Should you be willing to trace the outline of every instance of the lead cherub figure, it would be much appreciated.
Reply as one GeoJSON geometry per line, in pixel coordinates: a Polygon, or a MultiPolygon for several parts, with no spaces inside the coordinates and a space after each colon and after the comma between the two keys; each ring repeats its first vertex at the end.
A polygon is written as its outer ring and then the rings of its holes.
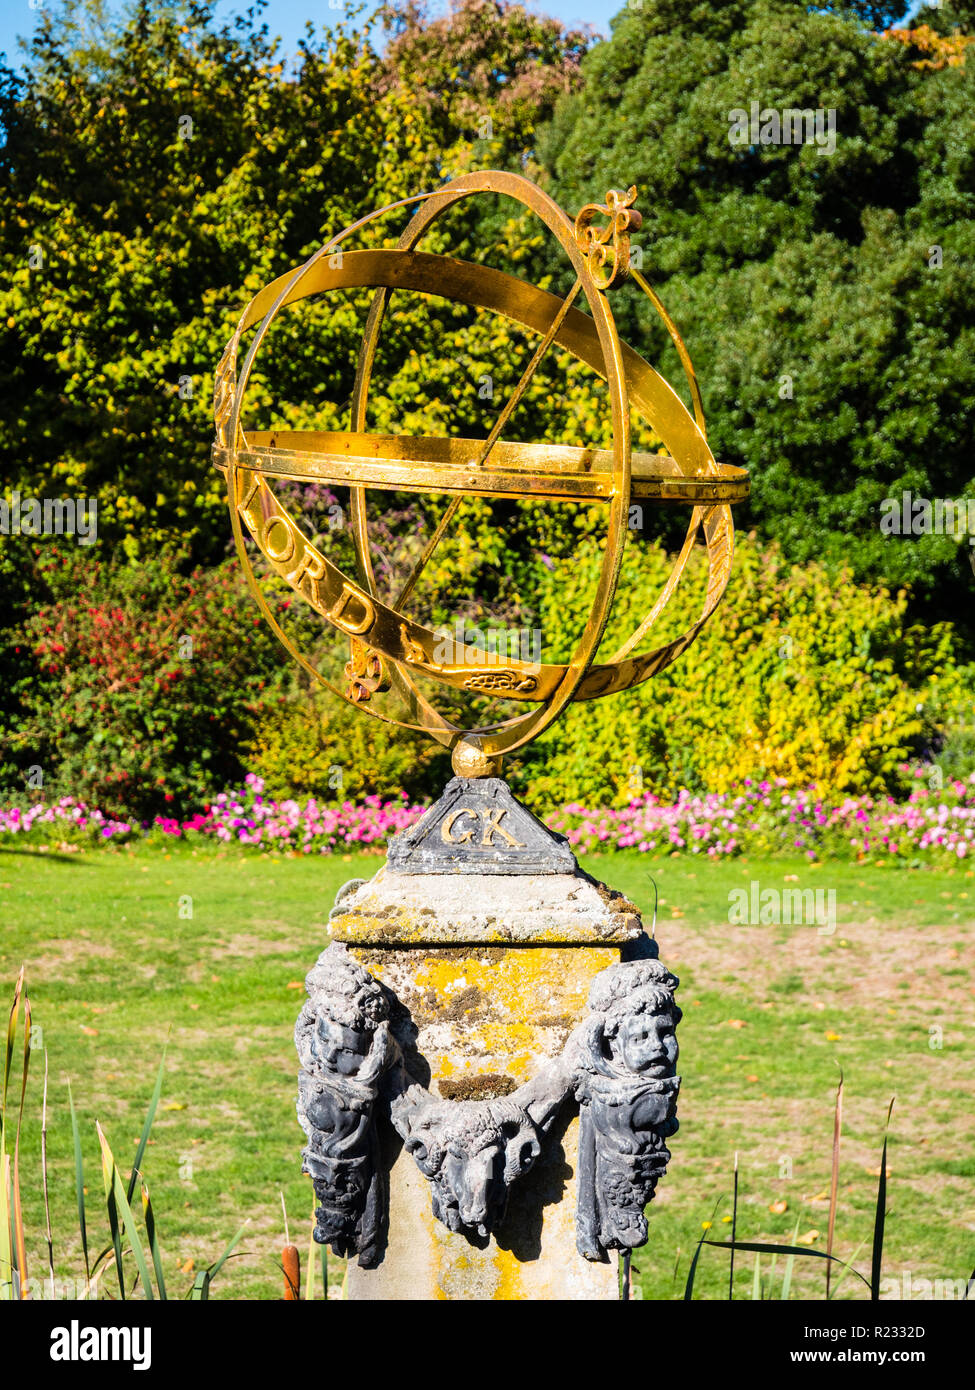
{"type": "Polygon", "coordinates": [[[389,1005],[380,984],[350,956],[345,946],[333,942],[322,954],[305,981],[309,996],[296,1023],[295,1040],[301,1066],[296,1114],[309,1142],[303,1153],[303,1170],[312,1177],[317,1200],[315,1239],[340,1256],[358,1255],[361,1267],[372,1268],[379,1259],[386,1204],[373,1115],[380,1080],[398,1052],[389,1030],[389,1005]]]}
{"type": "Polygon", "coordinates": [[[606,1262],[609,1249],[632,1249],[647,1241],[647,1226],[644,1211],[671,1157],[664,1141],[677,1130],[676,1103],[680,1080],[675,1073],[678,1051],[676,1027],[682,1015],[673,995],[679,981],[658,960],[645,960],[611,966],[594,979],[588,1001],[592,1013],[577,1033],[576,1097],[580,1103],[578,1249],[589,1260],[606,1262]]]}

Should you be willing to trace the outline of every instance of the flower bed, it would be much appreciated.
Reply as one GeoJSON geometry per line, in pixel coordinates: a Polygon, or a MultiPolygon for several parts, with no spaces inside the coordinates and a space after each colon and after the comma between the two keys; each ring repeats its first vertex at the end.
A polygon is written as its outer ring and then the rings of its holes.
{"type": "MultiPolygon", "coordinates": [[[[861,796],[828,801],[811,789],[790,789],[784,781],[746,783],[731,793],[695,795],[682,791],[675,802],[663,803],[650,792],[621,809],[587,808],[573,802],[547,817],[551,827],[566,835],[573,848],[585,852],[633,849],[646,854],[697,854],[712,858],[747,853],[804,855],[810,859],[880,857],[906,862],[938,862],[975,856],[975,775],[932,790],[919,769],[915,788],[905,802],[861,796]]],[[[262,780],[251,773],[242,789],[220,794],[206,809],[187,820],[163,817],[141,824],[115,820],[70,798],[0,809],[0,839],[27,837],[44,843],[124,842],[138,837],[206,839],[249,846],[264,851],[305,854],[355,850],[383,851],[387,838],[417,821],[425,808],[374,796],[340,805],[265,798],[262,780]]]]}
{"type": "Polygon", "coordinates": [[[745,784],[732,793],[695,795],[682,791],[674,803],[663,804],[651,793],[623,808],[591,810],[573,803],[549,818],[549,824],[567,836],[572,847],[584,851],[630,848],[647,853],[690,853],[716,857],[747,853],[801,854],[810,859],[880,856],[910,862],[975,856],[975,774],[966,781],[952,781],[936,791],[919,782],[905,802],[863,796],[827,801],[813,789],[791,790],[784,779],[745,784]]]}

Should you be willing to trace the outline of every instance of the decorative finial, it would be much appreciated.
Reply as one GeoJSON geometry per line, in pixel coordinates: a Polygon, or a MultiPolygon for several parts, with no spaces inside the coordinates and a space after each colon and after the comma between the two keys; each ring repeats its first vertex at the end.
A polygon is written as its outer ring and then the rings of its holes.
{"type": "Polygon", "coordinates": [[[612,189],[608,191],[605,205],[590,204],[583,207],[575,219],[575,237],[577,244],[587,258],[591,275],[597,287],[604,291],[617,287],[627,276],[629,269],[629,233],[642,227],[642,216],[632,205],[638,192],[635,185],[624,194],[612,189]],[[599,215],[610,219],[606,227],[598,227],[591,225],[599,215]]]}

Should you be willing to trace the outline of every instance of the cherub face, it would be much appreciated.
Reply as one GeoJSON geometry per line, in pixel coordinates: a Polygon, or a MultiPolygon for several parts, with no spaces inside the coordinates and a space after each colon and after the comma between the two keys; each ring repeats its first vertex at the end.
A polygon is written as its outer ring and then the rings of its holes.
{"type": "Polygon", "coordinates": [[[325,1069],[341,1076],[354,1076],[359,1070],[370,1047],[371,1033],[355,1030],[337,1023],[327,1016],[321,1016],[318,1023],[315,1053],[325,1069]]]}
{"type": "Polygon", "coordinates": [[[679,1054],[673,1017],[670,1013],[656,1014],[642,1012],[625,1016],[620,1021],[614,1048],[628,1070],[634,1073],[661,1076],[672,1075],[679,1054]]]}

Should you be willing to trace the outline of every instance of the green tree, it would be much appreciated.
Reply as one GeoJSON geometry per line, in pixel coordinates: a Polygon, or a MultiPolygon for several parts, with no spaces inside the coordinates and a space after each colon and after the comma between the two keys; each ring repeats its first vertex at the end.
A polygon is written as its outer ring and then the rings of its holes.
{"type": "MultiPolygon", "coordinates": [[[[105,42],[93,47],[53,11],[42,11],[23,88],[0,84],[6,140],[0,172],[0,351],[11,366],[0,385],[0,442],[5,480],[13,488],[98,497],[100,536],[135,557],[178,533],[199,556],[212,558],[226,533],[220,477],[210,468],[212,372],[247,295],[312,252],[326,236],[364,213],[411,191],[432,174],[432,143],[409,93],[399,89],[376,101],[382,66],[365,33],[309,32],[294,67],[253,15],[217,28],[209,0],[138,0],[105,42]]],[[[317,392],[341,402],[348,394],[355,351],[336,356],[314,341],[293,344],[276,394],[286,401],[317,392]]]]}
{"type": "Polygon", "coordinates": [[[378,10],[387,36],[386,61],[391,81],[416,92],[445,152],[460,143],[467,145],[470,167],[520,167],[529,159],[536,130],[551,114],[558,97],[581,86],[580,61],[595,39],[592,27],[567,31],[557,20],[504,0],[457,0],[447,16],[434,17],[423,0],[391,0],[378,10]]]}
{"type": "MultiPolygon", "coordinates": [[[[227,533],[222,482],[210,464],[212,371],[248,295],[316,250],[327,236],[369,211],[436,184],[469,162],[470,99],[496,121],[498,155],[520,165],[539,120],[574,79],[585,38],[515,6],[468,0],[444,35],[437,20],[424,27],[414,9],[384,12],[393,37],[385,60],[376,53],[370,31],[309,33],[293,65],[253,12],[218,28],[210,0],[137,0],[119,21],[107,20],[97,0],[65,0],[64,9],[42,11],[24,84],[0,70],[0,116],[8,136],[0,160],[0,350],[12,367],[0,385],[0,466],[11,489],[98,497],[100,540],[141,558],[170,538],[198,559],[219,559],[227,533]],[[441,57],[444,98],[438,104],[413,76],[432,43],[441,57]],[[445,74],[464,65],[464,78],[452,85],[445,74]]],[[[480,327],[465,348],[456,341],[475,324],[473,314],[398,295],[375,371],[378,421],[416,428],[472,430],[494,419],[477,394],[478,366],[488,353],[499,390],[516,370],[517,359],[480,327]]],[[[279,318],[252,377],[248,415],[282,426],[345,427],[362,322],[370,295],[334,295],[279,318]]],[[[424,245],[485,259],[500,248],[515,265],[542,237],[507,207],[499,215],[468,204],[424,245]]],[[[402,210],[358,233],[354,246],[386,242],[409,215],[402,210]]],[[[547,397],[537,390],[521,428],[535,428],[547,397]]]]}
{"type": "MultiPolygon", "coordinates": [[[[894,17],[889,6],[855,6],[846,12],[817,10],[788,0],[743,0],[716,7],[687,0],[648,0],[616,17],[610,42],[596,46],[582,61],[584,88],[562,100],[537,145],[554,194],[569,208],[591,197],[592,188],[639,186],[647,215],[642,242],[645,270],[682,330],[704,387],[711,443],[718,457],[749,467],[754,493],[741,519],[780,541],[789,559],[849,561],[859,575],[912,586],[933,614],[967,619],[971,581],[967,540],[952,536],[888,537],[880,532],[880,503],[907,490],[924,498],[972,496],[971,436],[975,419],[975,130],[969,117],[975,95],[975,62],[925,68],[910,47],[870,28],[894,17]],[[814,144],[732,143],[732,112],[751,112],[752,101],[764,109],[834,109],[837,139],[832,154],[814,144]]],[[[620,320],[675,382],[680,370],[648,305],[629,291],[618,296],[620,320]]]]}

